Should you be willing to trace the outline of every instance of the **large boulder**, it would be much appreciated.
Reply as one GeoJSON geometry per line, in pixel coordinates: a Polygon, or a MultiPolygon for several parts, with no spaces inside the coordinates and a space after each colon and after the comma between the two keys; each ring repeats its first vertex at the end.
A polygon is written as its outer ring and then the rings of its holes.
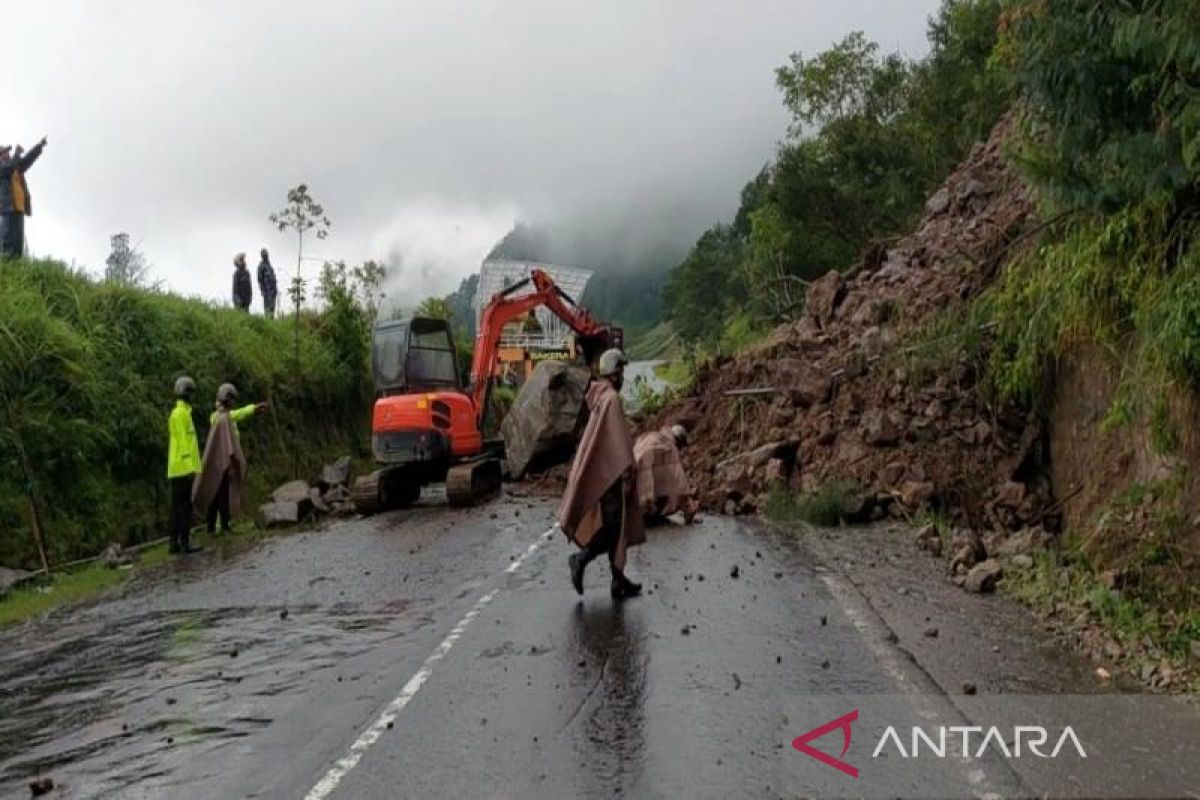
{"type": "Polygon", "coordinates": [[[584,397],[590,378],[590,371],[581,365],[558,361],[544,361],[538,365],[521,390],[500,427],[506,453],[506,471],[511,478],[519,479],[529,472],[540,471],[570,460],[576,445],[581,422],[584,397]]]}

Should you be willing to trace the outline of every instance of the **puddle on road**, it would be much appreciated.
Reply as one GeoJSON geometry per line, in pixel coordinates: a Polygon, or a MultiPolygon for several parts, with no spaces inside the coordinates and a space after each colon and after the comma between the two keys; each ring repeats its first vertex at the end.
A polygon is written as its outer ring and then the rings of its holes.
{"type": "Polygon", "coordinates": [[[644,634],[637,614],[627,614],[624,605],[591,607],[578,604],[575,610],[577,643],[572,648],[586,655],[582,669],[596,672],[594,664],[601,665],[594,684],[577,713],[583,715],[586,750],[580,753],[580,761],[602,785],[613,787],[618,794],[623,787],[635,783],[643,768],[645,755],[645,717],[647,656],[642,647],[644,634]]]}
{"type": "Polygon", "coordinates": [[[399,616],[407,604],[399,602],[370,614],[348,604],[325,608],[229,608],[214,610],[157,612],[134,617],[100,616],[45,624],[3,634],[0,656],[0,796],[22,796],[26,782],[46,774],[68,787],[70,796],[106,796],[135,787],[143,793],[163,786],[175,767],[266,728],[336,666],[428,622],[399,616]]]}

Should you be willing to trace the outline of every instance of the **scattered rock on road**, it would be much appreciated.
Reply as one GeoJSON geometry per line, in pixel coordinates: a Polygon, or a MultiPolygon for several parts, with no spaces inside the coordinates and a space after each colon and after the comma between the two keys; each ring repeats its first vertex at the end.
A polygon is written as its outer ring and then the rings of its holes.
{"type": "Polygon", "coordinates": [[[55,784],[52,778],[48,776],[44,776],[36,779],[29,783],[29,787],[32,797],[41,797],[46,795],[54,790],[55,784]]]}
{"type": "Polygon", "coordinates": [[[331,487],[348,486],[351,472],[351,457],[343,456],[333,463],[323,467],[318,482],[327,492],[331,487]]]}
{"type": "Polygon", "coordinates": [[[994,591],[997,583],[1003,574],[1002,564],[995,560],[986,560],[973,567],[967,575],[964,587],[967,591],[974,593],[989,593],[994,591]]]}
{"type": "MultiPolygon", "coordinates": [[[[262,505],[259,510],[262,524],[267,528],[283,525],[300,523],[302,517],[299,504],[295,502],[277,501],[262,505]]],[[[311,499],[307,502],[311,505],[311,499]]]]}

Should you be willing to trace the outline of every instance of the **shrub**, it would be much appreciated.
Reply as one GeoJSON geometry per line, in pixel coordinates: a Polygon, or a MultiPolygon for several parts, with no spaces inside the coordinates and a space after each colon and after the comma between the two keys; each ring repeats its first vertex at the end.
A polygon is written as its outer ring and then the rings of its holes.
{"type": "Polygon", "coordinates": [[[299,365],[292,354],[293,320],[271,320],[156,291],[96,282],[56,262],[21,261],[0,262],[0,507],[0,564],[37,564],[30,528],[30,497],[40,511],[52,562],[94,553],[111,540],[129,544],[154,538],[164,527],[168,509],[165,476],[166,418],[173,401],[170,388],[178,375],[189,373],[199,385],[198,408],[208,410],[220,382],[233,382],[247,401],[270,401],[271,412],[242,426],[249,464],[249,492],[252,502],[281,480],[315,471],[329,456],[360,452],[366,444],[370,390],[365,329],[357,306],[331,302],[329,312],[302,317],[299,365]]]}

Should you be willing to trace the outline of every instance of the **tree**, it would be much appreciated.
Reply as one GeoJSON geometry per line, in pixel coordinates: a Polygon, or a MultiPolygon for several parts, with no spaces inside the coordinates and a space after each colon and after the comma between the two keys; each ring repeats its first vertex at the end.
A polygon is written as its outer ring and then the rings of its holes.
{"type": "Polygon", "coordinates": [[[374,260],[368,260],[352,269],[352,279],[356,297],[366,315],[369,329],[373,329],[378,319],[380,308],[387,295],[383,290],[383,284],[387,276],[388,268],[383,264],[374,260]]]}
{"type": "Polygon", "coordinates": [[[444,297],[437,297],[431,296],[424,299],[419,305],[416,312],[416,316],[445,320],[451,320],[453,316],[453,309],[448,299],[444,297]]]}
{"type": "Polygon", "coordinates": [[[130,235],[123,231],[110,236],[111,251],[106,259],[105,280],[117,284],[127,286],[142,286],[149,273],[150,266],[142,252],[130,242],[130,235]]]}
{"type": "Polygon", "coordinates": [[[305,299],[305,287],[302,275],[303,244],[305,235],[311,231],[320,240],[326,239],[332,222],[325,216],[324,208],[310,195],[306,184],[301,183],[287,192],[287,203],[281,211],[269,215],[268,219],[281,233],[290,229],[296,233],[298,245],[296,271],[289,289],[289,294],[294,304],[295,316],[295,333],[294,356],[298,367],[299,359],[300,308],[305,299]]]}
{"type": "Polygon", "coordinates": [[[928,194],[991,128],[1011,103],[1012,90],[992,59],[1004,0],[946,0],[929,26],[930,55],[919,62],[884,54],[860,32],[851,33],[833,47],[810,58],[796,52],[774,75],[792,122],[774,160],[743,188],[740,206],[731,226],[719,225],[705,232],[685,260],[672,271],[662,294],[668,317],[683,340],[712,346],[745,341],[748,329],[757,332],[799,310],[802,283],[833,269],[846,269],[870,240],[891,237],[909,229],[919,217],[928,194]]]}
{"type": "Polygon", "coordinates": [[[1005,20],[1006,33],[999,51],[1012,71],[1023,102],[1026,135],[1021,157],[1029,175],[1049,197],[1068,210],[1081,208],[1109,212],[1144,201],[1193,205],[1200,172],[1200,84],[1200,27],[1194,0],[1159,0],[1155,2],[1099,3],[1082,0],[1041,0],[1012,3],[1005,20]]]}

